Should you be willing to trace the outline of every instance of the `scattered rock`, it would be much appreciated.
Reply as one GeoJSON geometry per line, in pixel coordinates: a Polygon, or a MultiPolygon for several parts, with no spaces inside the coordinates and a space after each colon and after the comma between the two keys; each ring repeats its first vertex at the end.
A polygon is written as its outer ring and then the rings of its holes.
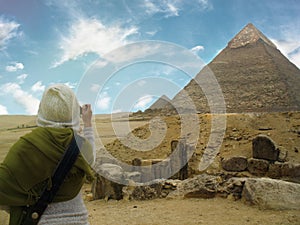
{"type": "Polygon", "coordinates": [[[216,196],[218,189],[218,187],[222,179],[218,176],[214,176],[205,174],[201,174],[192,178],[187,179],[181,182],[177,187],[177,189],[170,193],[167,197],[168,198],[195,198],[193,197],[200,198],[212,198],[216,196]]]}
{"type": "Polygon", "coordinates": [[[269,167],[269,162],[267,160],[259,159],[250,158],[249,160],[248,158],[248,171],[252,174],[256,176],[261,176],[265,175],[268,171],[269,167]]]}
{"type": "Polygon", "coordinates": [[[242,192],[245,181],[248,178],[241,178],[233,177],[228,180],[223,184],[219,187],[218,194],[219,195],[222,197],[226,197],[230,199],[237,200],[241,198],[242,194],[242,192]]]}
{"type": "Polygon", "coordinates": [[[253,139],[252,143],[253,153],[253,158],[262,159],[268,160],[273,162],[278,160],[279,152],[279,150],[276,145],[274,141],[269,137],[265,135],[258,135],[257,137],[253,139]]]}
{"type": "Polygon", "coordinates": [[[162,182],[158,182],[150,185],[143,186],[137,183],[136,184],[132,184],[129,186],[127,186],[123,187],[122,192],[125,200],[147,200],[151,199],[160,198],[161,196],[162,190],[162,186],[163,188],[162,182]]]}
{"type": "Polygon", "coordinates": [[[242,194],[242,198],[248,203],[255,205],[262,209],[272,209],[276,210],[293,209],[300,209],[300,184],[273,179],[267,178],[248,178],[245,182],[242,194]]]}
{"type": "Polygon", "coordinates": [[[223,159],[221,162],[223,169],[229,171],[240,172],[246,170],[248,165],[247,158],[245,157],[240,156],[236,156],[236,157],[229,158],[227,159],[223,159]]]}

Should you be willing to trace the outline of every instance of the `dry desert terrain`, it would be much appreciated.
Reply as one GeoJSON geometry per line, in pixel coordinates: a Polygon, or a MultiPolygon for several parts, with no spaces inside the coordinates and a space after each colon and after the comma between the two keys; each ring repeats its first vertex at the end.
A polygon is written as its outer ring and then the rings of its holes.
{"type": "MultiPolygon", "coordinates": [[[[269,210],[261,210],[254,206],[249,206],[241,200],[226,199],[220,197],[209,199],[190,198],[186,199],[157,199],[144,201],[108,200],[98,200],[90,201],[88,197],[90,193],[91,184],[86,184],[82,190],[88,210],[91,225],[114,224],[216,224],[232,225],[239,224],[280,224],[285,225],[300,224],[300,210],[285,210],[281,211],[269,210]]],[[[231,114],[227,116],[226,133],[219,153],[211,169],[212,171],[220,169],[217,162],[220,158],[237,155],[242,155],[247,157],[251,155],[251,139],[260,134],[265,134],[269,136],[279,145],[284,147],[288,152],[288,161],[300,163],[300,113],[296,112],[289,113],[249,114],[231,114]]],[[[16,116],[0,116],[0,161],[3,160],[10,147],[18,138],[35,128],[35,116],[16,116]]],[[[111,149],[111,154],[121,160],[129,162],[135,155],[133,150],[122,151],[122,145],[115,140],[116,136],[112,127],[110,115],[96,115],[94,120],[97,133],[97,138],[96,142],[99,149],[103,145],[111,149]]],[[[167,125],[167,136],[160,146],[152,152],[142,153],[137,153],[138,157],[152,158],[166,157],[169,150],[168,142],[176,137],[178,120],[176,116],[164,118],[167,125]]],[[[201,126],[201,136],[198,140],[195,157],[200,154],[207,141],[210,130],[209,115],[199,115],[201,126]]],[[[133,133],[142,138],[147,137],[147,123],[150,117],[138,115],[130,119],[130,129],[136,129],[133,133]]],[[[8,215],[0,210],[0,224],[8,224],[8,215]]],[[[119,123],[125,123],[129,121],[121,115],[114,119],[119,123]]],[[[121,130],[117,136],[126,136],[127,129],[124,129],[123,135],[121,130]]]]}

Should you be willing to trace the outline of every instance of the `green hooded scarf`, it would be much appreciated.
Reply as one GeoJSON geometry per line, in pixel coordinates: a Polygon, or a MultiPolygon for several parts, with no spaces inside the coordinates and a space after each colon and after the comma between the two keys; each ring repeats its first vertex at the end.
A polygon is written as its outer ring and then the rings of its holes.
{"type": "MultiPolygon", "coordinates": [[[[61,128],[39,127],[28,134],[20,138],[11,148],[5,159],[0,165],[0,205],[5,205],[10,207],[10,225],[19,225],[21,221],[23,207],[27,205],[33,205],[37,200],[46,186],[51,187],[51,177],[63,155],[64,151],[69,147],[74,131],[70,128],[61,128]]],[[[92,176],[92,171],[89,165],[80,153],[78,158],[70,171],[55,197],[54,202],[58,202],[70,200],[78,194],[85,180],[86,176],[92,176]]],[[[92,147],[86,139],[80,149],[92,153],[92,147]]]]}

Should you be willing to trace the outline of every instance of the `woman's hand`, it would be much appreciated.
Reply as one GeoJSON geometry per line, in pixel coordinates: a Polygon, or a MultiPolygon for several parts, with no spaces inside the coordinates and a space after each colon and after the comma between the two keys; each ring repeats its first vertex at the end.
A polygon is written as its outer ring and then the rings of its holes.
{"type": "Polygon", "coordinates": [[[92,113],[91,104],[86,104],[82,106],[82,118],[84,126],[85,127],[92,127],[92,121],[91,123],[92,117],[92,113]]]}

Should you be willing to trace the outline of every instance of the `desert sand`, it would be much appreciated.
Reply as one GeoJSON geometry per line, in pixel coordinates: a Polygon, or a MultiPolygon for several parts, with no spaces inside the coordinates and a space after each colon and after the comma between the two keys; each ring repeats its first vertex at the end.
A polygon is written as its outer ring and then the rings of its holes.
{"type": "MultiPolygon", "coordinates": [[[[286,210],[282,211],[268,210],[260,210],[258,207],[245,204],[242,200],[227,199],[219,197],[211,199],[199,199],[195,198],[181,199],[157,199],[144,201],[108,200],[97,200],[91,201],[88,197],[90,193],[91,185],[87,183],[82,190],[89,213],[89,217],[91,225],[109,224],[222,224],[226,225],[233,224],[270,224],[295,225],[300,223],[300,210],[286,210]]],[[[260,114],[246,115],[236,114],[228,115],[226,132],[222,146],[218,158],[234,155],[242,155],[249,156],[251,153],[251,139],[257,135],[263,133],[269,136],[277,143],[287,149],[288,153],[288,160],[296,163],[300,163],[300,139],[299,135],[300,125],[300,113],[274,113],[270,114],[260,114]]],[[[0,161],[3,160],[11,145],[21,136],[29,132],[34,128],[35,122],[35,116],[0,116],[0,147],[1,151],[0,156],[0,161]]],[[[109,115],[97,115],[94,120],[98,139],[96,140],[98,148],[101,143],[107,146],[111,146],[116,137],[113,131],[109,115]]],[[[147,123],[148,118],[136,117],[130,123],[131,129],[143,126],[147,123]]],[[[112,154],[117,157],[126,161],[133,157],[132,153],[129,155],[123,153],[112,147],[112,154]],[[129,159],[125,159],[128,155],[129,159]]],[[[0,224],[8,224],[8,215],[0,210],[0,224]]],[[[201,114],[201,132],[205,133],[209,126],[201,114]]],[[[163,143],[161,154],[159,157],[164,157],[170,149],[167,145],[163,143]]],[[[205,135],[199,141],[199,147],[195,150],[200,152],[207,138],[205,135]]],[[[169,120],[168,132],[176,132],[172,131],[175,118],[170,117],[169,120]]],[[[121,115],[118,121],[120,123],[128,123],[121,115]]],[[[153,157],[153,153],[149,153],[149,157],[153,157]]],[[[213,169],[219,169],[216,165],[213,169]]],[[[126,135],[125,131],[121,136],[126,135]]],[[[116,148],[121,147],[116,144],[116,148]]],[[[166,143],[171,140],[167,139],[166,143]]]]}

